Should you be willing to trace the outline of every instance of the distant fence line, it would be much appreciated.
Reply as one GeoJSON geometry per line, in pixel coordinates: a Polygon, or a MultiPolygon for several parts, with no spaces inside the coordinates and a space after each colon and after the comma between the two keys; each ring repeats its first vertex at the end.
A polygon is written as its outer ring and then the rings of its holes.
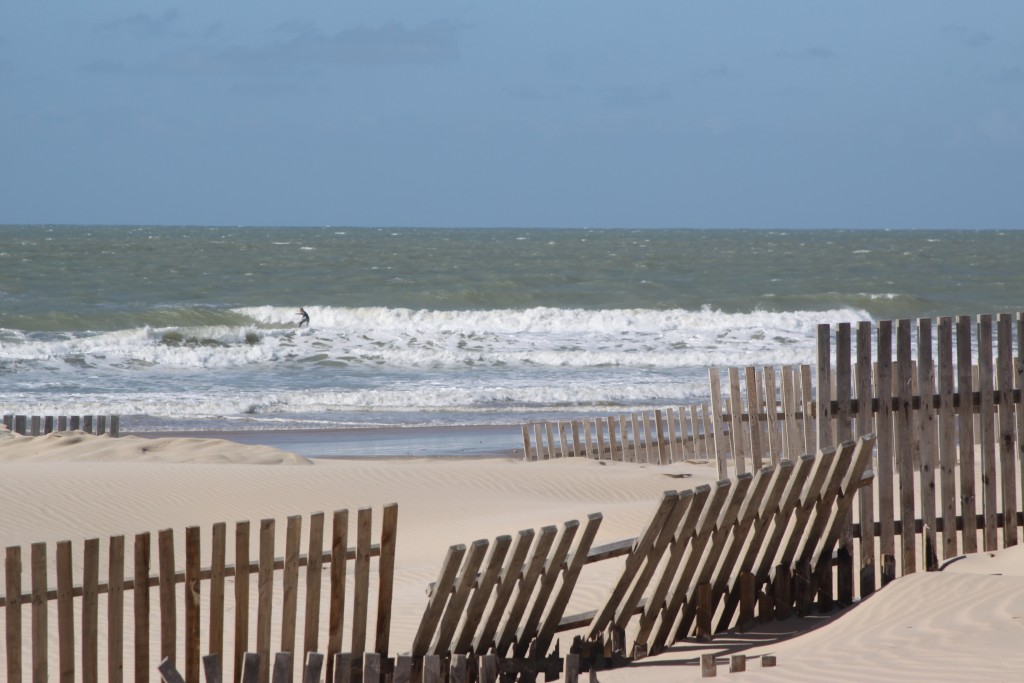
{"type": "Polygon", "coordinates": [[[240,681],[243,655],[253,646],[263,658],[258,681],[267,682],[273,618],[280,614],[280,651],[328,653],[328,681],[346,629],[346,603],[350,605],[349,648],[353,667],[361,666],[367,640],[371,557],[378,557],[375,653],[386,657],[389,647],[398,505],[384,506],[379,543],[371,544],[372,508],[360,508],[356,517],[355,547],[349,547],[349,510],[334,511],[328,530],[323,512],[309,515],[308,554],[300,554],[303,517],[288,517],[283,557],[275,556],[276,522],[270,518],[259,521],[256,559],[250,559],[250,521],[235,524],[234,564],[227,564],[227,526],[215,523],[208,534],[210,566],[200,566],[200,528],[191,526],[185,530],[183,567],[176,565],[174,531],[166,528],[158,533],[156,558],[152,553],[152,533],[138,533],[127,564],[125,536],[109,538],[107,563],[101,562],[100,539],[86,539],[76,560],[70,541],[57,542],[55,568],[49,558],[47,543],[33,543],[28,554],[18,545],[5,548],[5,595],[0,597],[4,613],[6,682],[47,681],[50,668],[48,653],[50,639],[57,639],[59,681],[122,683],[124,677],[126,646],[134,660],[127,664],[135,682],[148,682],[158,660],[150,654],[151,621],[159,627],[159,658],[184,662],[183,672],[188,681],[198,681],[202,635],[207,639],[208,651],[233,662],[234,682],[240,681]],[[321,582],[326,570],[330,578],[326,629],[321,628],[321,582]],[[300,616],[297,601],[301,567],[305,569],[306,610],[300,616]],[[256,574],[256,621],[250,625],[250,574],[256,574]],[[106,635],[107,670],[102,676],[98,667],[101,633],[106,635]],[[107,594],[105,629],[99,623],[101,594],[107,594]],[[57,625],[48,623],[48,603],[57,601],[57,625]],[[30,605],[31,628],[23,629],[23,605],[30,605]],[[23,593],[23,560],[28,562],[29,592],[23,593]],[[201,615],[201,595],[208,595],[206,624],[201,615]],[[224,586],[234,577],[233,604],[224,586]],[[151,588],[158,590],[158,605],[151,607],[151,588]],[[301,646],[296,643],[299,619],[303,625],[301,646]],[[224,644],[226,630],[233,634],[233,647],[224,644]],[[234,627],[224,625],[227,614],[234,614],[234,627]],[[73,566],[79,566],[81,582],[76,585],[73,566]],[[350,559],[354,581],[346,586],[350,559]],[[100,582],[101,566],[106,565],[106,582],[100,582]],[[75,635],[77,610],[81,631],[75,635]],[[157,573],[150,573],[155,560],[157,573]],[[275,596],[275,583],[282,587],[275,596]]]}
{"type": "Polygon", "coordinates": [[[774,462],[817,451],[810,365],[744,369],[746,396],[740,391],[740,369],[728,368],[730,394],[723,400],[719,368],[709,368],[710,401],[702,403],[593,418],[529,423],[522,426],[524,460],[539,460],[562,457],[585,457],[627,462],[666,464],[688,460],[717,460],[720,475],[725,476],[725,465],[733,458],[742,457],[741,472],[747,468],[746,458],[750,458],[749,468],[757,470],[763,462],[774,462]],[[735,414],[749,428],[751,415],[755,415],[760,427],[746,439],[738,440],[733,424],[735,414]],[[774,410],[769,410],[766,396],[775,396],[774,410]],[[781,387],[776,388],[777,378],[781,379],[781,387]]]}
{"type": "Polygon", "coordinates": [[[3,419],[3,426],[15,434],[36,436],[65,431],[78,431],[99,435],[107,434],[113,437],[119,437],[119,415],[52,416],[24,415],[4,414],[3,419]]]}

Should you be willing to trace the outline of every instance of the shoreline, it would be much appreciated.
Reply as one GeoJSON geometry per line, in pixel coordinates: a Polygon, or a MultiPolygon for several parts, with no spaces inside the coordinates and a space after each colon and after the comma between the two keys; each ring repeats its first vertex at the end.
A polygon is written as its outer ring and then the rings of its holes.
{"type": "Polygon", "coordinates": [[[331,429],[227,430],[155,431],[122,432],[122,436],[137,436],[143,438],[185,438],[220,439],[247,446],[268,446],[309,458],[319,459],[442,458],[522,458],[521,431],[518,425],[467,425],[463,426],[398,427],[366,427],[331,429]]]}

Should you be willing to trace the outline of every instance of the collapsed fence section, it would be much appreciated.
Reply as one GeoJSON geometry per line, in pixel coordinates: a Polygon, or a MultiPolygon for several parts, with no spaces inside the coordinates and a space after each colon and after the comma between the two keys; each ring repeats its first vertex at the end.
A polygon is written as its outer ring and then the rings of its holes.
{"type": "Polygon", "coordinates": [[[3,419],[3,424],[5,428],[14,433],[22,435],[38,436],[55,432],[76,431],[99,435],[107,434],[113,437],[119,436],[119,427],[120,421],[118,415],[52,416],[24,415],[4,414],[3,419]]]}
{"type": "MultiPolygon", "coordinates": [[[[389,645],[398,505],[384,506],[378,544],[371,544],[372,508],[359,509],[355,522],[355,547],[349,547],[349,511],[334,511],[329,530],[323,513],[312,514],[308,522],[308,552],[302,555],[303,517],[287,518],[283,557],[276,555],[277,521],[262,519],[253,539],[249,521],[237,522],[234,532],[234,564],[227,564],[228,530],[224,523],[215,524],[207,535],[209,565],[201,566],[201,533],[199,527],[186,528],[183,553],[176,549],[173,529],[159,531],[154,554],[152,533],[137,533],[129,550],[124,536],[111,537],[102,557],[100,539],[86,539],[77,558],[70,541],[56,543],[54,564],[46,543],[35,543],[26,555],[18,545],[6,548],[4,594],[0,599],[4,612],[6,681],[47,680],[51,665],[48,654],[51,640],[56,640],[59,680],[121,683],[127,666],[138,683],[147,682],[160,660],[183,661],[187,680],[199,680],[200,647],[233,663],[234,681],[239,682],[244,653],[251,651],[261,654],[265,665],[273,648],[296,654],[327,652],[329,668],[333,666],[333,654],[341,652],[343,634],[348,633],[354,667],[367,649],[367,615],[372,602],[370,591],[371,558],[377,557],[376,639],[373,651],[386,657],[389,645]],[[330,572],[327,615],[321,614],[322,574],[330,572]],[[100,648],[105,647],[107,671],[99,675],[100,648]],[[158,652],[151,652],[151,632],[155,627],[159,635],[158,652]],[[23,563],[28,565],[29,591],[23,593],[23,563]],[[298,612],[298,597],[304,587],[305,611],[298,612]],[[56,602],[56,625],[50,623],[50,605],[56,602]],[[273,631],[280,631],[280,643],[271,644],[273,631]],[[23,616],[23,605],[29,605],[30,625],[23,616]],[[303,640],[297,644],[300,618],[303,640]],[[226,624],[226,616],[233,615],[233,625],[226,624]],[[347,580],[351,560],[353,581],[347,580]],[[76,611],[81,629],[76,633],[76,611]]],[[[260,669],[260,682],[269,680],[266,666],[260,669]]]]}
{"type": "MultiPolygon", "coordinates": [[[[591,514],[574,548],[579,522],[566,522],[560,532],[553,526],[520,532],[514,546],[510,536],[449,548],[414,643],[411,655],[495,653],[503,657],[535,659],[546,657],[555,634],[582,629],[571,650],[589,657],[592,642],[603,640],[626,660],[658,652],[692,634],[704,638],[754,619],[754,605],[760,603],[760,615],[783,618],[793,613],[806,614],[815,597],[823,610],[833,605],[833,555],[857,490],[872,483],[870,465],[874,439],[869,435],[859,440],[761,468],[756,474],[745,473],[691,490],[666,492],[641,536],[595,548],[591,546],[602,516],[591,514]],[[624,563],[603,604],[588,612],[566,615],[564,611],[583,566],[624,555],[624,563]]],[[[839,589],[847,604],[853,600],[848,590],[839,589]]]]}

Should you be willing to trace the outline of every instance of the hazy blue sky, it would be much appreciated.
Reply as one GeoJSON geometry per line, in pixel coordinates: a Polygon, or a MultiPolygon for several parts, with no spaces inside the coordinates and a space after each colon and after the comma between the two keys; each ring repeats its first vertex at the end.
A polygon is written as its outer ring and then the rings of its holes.
{"type": "Polygon", "coordinates": [[[1024,1],[793,2],[662,1],[467,1],[320,2],[91,0],[84,2],[5,0],[0,6],[0,223],[108,223],[270,225],[748,227],[753,228],[862,227],[1024,228],[1024,1]]]}

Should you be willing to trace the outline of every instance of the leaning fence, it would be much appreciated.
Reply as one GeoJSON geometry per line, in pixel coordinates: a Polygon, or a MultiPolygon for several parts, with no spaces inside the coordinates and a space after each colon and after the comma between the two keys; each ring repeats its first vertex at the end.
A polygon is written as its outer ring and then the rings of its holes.
{"type": "Polygon", "coordinates": [[[510,535],[449,548],[412,647],[412,656],[493,654],[514,659],[544,659],[557,633],[580,630],[571,651],[584,656],[586,668],[593,664],[595,651],[587,645],[603,640],[623,661],[659,652],[689,636],[708,639],[717,632],[750,624],[756,616],[764,620],[806,614],[815,601],[823,611],[833,606],[833,555],[857,492],[874,478],[870,469],[873,435],[786,461],[689,490],[665,492],[640,536],[596,547],[591,546],[603,517],[592,513],[582,527],[578,521],[519,532],[514,542],[510,535]],[[617,573],[612,575],[605,600],[587,612],[566,615],[566,607],[585,566],[624,556],[617,573]]]}
{"type": "Polygon", "coordinates": [[[312,651],[327,652],[329,677],[335,654],[341,652],[343,635],[348,633],[352,666],[359,667],[367,645],[371,558],[377,557],[376,639],[372,651],[386,658],[389,644],[398,505],[384,506],[379,541],[371,544],[372,508],[358,509],[354,534],[349,534],[349,511],[335,510],[328,530],[323,512],[308,516],[308,552],[301,553],[303,518],[295,515],[287,519],[283,556],[276,556],[277,525],[275,519],[261,519],[254,539],[249,521],[236,522],[234,533],[234,564],[227,563],[228,531],[226,523],[214,524],[207,535],[209,566],[200,566],[201,529],[188,526],[184,538],[184,565],[180,564],[173,529],[159,531],[154,555],[152,533],[135,534],[131,561],[126,561],[126,537],[111,536],[103,558],[100,539],[87,539],[75,558],[71,541],[57,542],[52,564],[47,543],[34,543],[26,554],[19,545],[5,549],[5,594],[0,598],[5,614],[5,680],[14,683],[48,680],[121,683],[128,669],[130,680],[145,683],[156,675],[156,663],[162,659],[183,662],[182,670],[188,681],[199,681],[200,649],[219,655],[232,666],[235,683],[240,680],[244,654],[251,651],[263,656],[258,680],[266,683],[271,650],[295,653],[297,663],[312,651]],[[321,627],[322,574],[329,571],[326,629],[321,627]],[[151,629],[159,630],[159,656],[151,652],[151,629]],[[305,587],[305,611],[298,612],[298,596],[305,587]],[[56,662],[50,662],[50,641],[56,641],[56,662]],[[105,653],[106,671],[99,672],[101,645],[105,653]],[[53,602],[56,606],[56,625],[49,620],[53,602]],[[280,642],[271,643],[273,631],[280,630],[280,642]],[[27,604],[31,623],[27,624],[22,611],[27,604]],[[349,561],[354,579],[348,586],[349,561]],[[297,643],[300,622],[303,640],[297,643]],[[224,623],[233,614],[233,625],[224,623]],[[29,586],[22,585],[25,572],[29,586]]]}

